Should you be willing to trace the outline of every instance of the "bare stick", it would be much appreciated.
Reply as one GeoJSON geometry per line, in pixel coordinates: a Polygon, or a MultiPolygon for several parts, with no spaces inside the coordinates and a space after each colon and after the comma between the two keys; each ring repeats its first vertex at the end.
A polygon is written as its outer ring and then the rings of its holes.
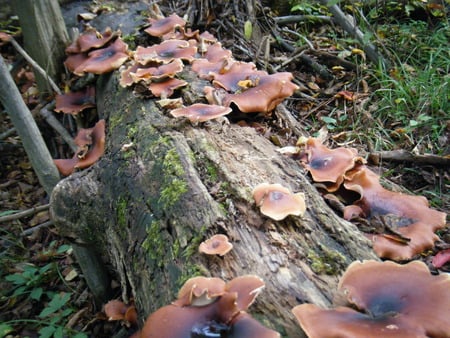
{"type": "Polygon", "coordinates": [[[432,154],[417,155],[412,153],[405,150],[394,150],[392,151],[385,151],[377,152],[369,154],[369,158],[373,163],[377,164],[381,161],[402,162],[408,162],[417,164],[422,165],[429,165],[449,167],[450,165],[450,157],[445,157],[432,154]]]}
{"type": "Polygon", "coordinates": [[[61,95],[61,91],[54,81],[49,77],[45,71],[38,63],[34,61],[31,57],[20,45],[12,36],[8,41],[9,41],[19,53],[20,54],[29,62],[31,66],[43,76],[49,83],[52,88],[57,94],[61,95]]]}
{"type": "Polygon", "coordinates": [[[0,223],[18,219],[32,215],[41,211],[44,211],[49,209],[49,204],[45,204],[45,205],[40,206],[29,209],[12,214],[0,217],[0,223]]]}
{"type": "Polygon", "coordinates": [[[50,103],[44,107],[40,110],[40,114],[44,117],[49,125],[51,125],[54,130],[58,132],[63,139],[69,146],[74,153],[77,152],[78,148],[73,139],[73,138],[59,121],[59,120],[55,118],[55,117],[49,109],[52,107],[53,103],[50,103]]]}
{"type": "Polygon", "coordinates": [[[333,15],[336,22],[348,33],[358,40],[362,47],[364,51],[372,62],[376,64],[381,64],[386,67],[390,67],[388,61],[378,54],[377,50],[375,46],[369,42],[365,42],[364,35],[359,28],[355,24],[351,23],[346,16],[342,11],[336,4],[329,6],[327,0],[321,0],[321,3],[328,7],[330,11],[333,15]]]}
{"type": "Polygon", "coordinates": [[[27,229],[23,231],[22,231],[20,235],[23,237],[23,236],[27,236],[32,234],[36,231],[42,228],[44,228],[53,225],[53,221],[51,220],[48,221],[27,229]]]}

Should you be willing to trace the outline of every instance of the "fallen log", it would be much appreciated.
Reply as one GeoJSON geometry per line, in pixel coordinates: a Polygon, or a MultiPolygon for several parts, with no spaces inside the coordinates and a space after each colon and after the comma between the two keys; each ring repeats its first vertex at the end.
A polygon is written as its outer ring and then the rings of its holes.
{"type": "MultiPolygon", "coordinates": [[[[291,312],[292,307],[304,302],[327,306],[331,304],[339,277],[352,260],[376,259],[369,242],[354,225],[338,217],[325,203],[298,162],[279,153],[276,146],[254,129],[221,119],[195,125],[183,119],[174,119],[152,99],[143,99],[118,85],[118,73],[111,76],[101,76],[97,90],[98,113],[107,123],[106,153],[97,164],[86,170],[71,175],[56,185],[51,198],[51,215],[61,234],[71,238],[79,245],[93,247],[102,255],[121,285],[125,301],[134,298],[142,324],[148,314],[173,300],[184,281],[195,275],[212,276],[230,280],[240,275],[253,274],[260,276],[267,285],[249,312],[264,324],[289,337],[304,337],[291,312]],[[290,216],[282,221],[274,221],[262,215],[252,199],[252,189],[262,182],[279,183],[295,192],[304,192],[308,211],[301,217],[290,216]],[[222,257],[199,254],[199,243],[216,233],[228,235],[234,250],[222,257]]],[[[199,99],[204,83],[186,69],[181,76],[191,85],[182,92],[185,102],[199,99]]],[[[300,129],[291,115],[288,122],[294,132],[300,129]]],[[[278,120],[290,112],[283,108],[283,114],[277,114],[278,120]]]]}

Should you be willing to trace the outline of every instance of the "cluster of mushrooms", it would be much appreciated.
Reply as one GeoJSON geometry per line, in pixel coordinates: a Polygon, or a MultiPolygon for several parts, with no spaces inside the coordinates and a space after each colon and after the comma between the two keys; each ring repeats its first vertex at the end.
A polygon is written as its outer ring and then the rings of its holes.
{"type": "MultiPolygon", "coordinates": [[[[258,70],[254,64],[234,60],[231,55],[210,33],[186,30],[186,22],[175,14],[168,17],[149,19],[150,26],[145,30],[150,36],[162,38],[162,42],[148,47],[140,46],[132,53],[117,33],[107,29],[102,34],[90,28],[67,48],[66,68],[80,77],[87,73],[101,74],[121,67],[120,85],[127,88],[137,84],[144,86],[172,116],[186,118],[193,122],[202,122],[232,113],[234,107],[243,113],[269,113],[285,98],[291,95],[298,87],[294,84],[290,73],[269,74],[258,70]],[[185,106],[181,97],[173,97],[177,89],[190,85],[178,76],[184,69],[186,63],[201,78],[211,83],[203,89],[206,103],[196,103],[185,106]]],[[[450,337],[450,292],[450,278],[444,275],[432,276],[424,263],[414,261],[403,265],[392,262],[365,261],[352,263],[341,278],[338,288],[341,297],[335,309],[322,309],[313,304],[302,304],[291,310],[309,338],[345,337],[450,337]],[[378,283],[379,277],[385,280],[383,284],[378,283]]],[[[322,191],[343,203],[342,212],[345,219],[380,217],[389,224],[390,233],[368,234],[373,242],[375,252],[384,259],[406,260],[432,247],[437,239],[435,231],[445,226],[445,214],[429,208],[426,198],[388,191],[379,183],[379,176],[365,166],[365,161],[351,148],[328,149],[317,138],[300,139],[297,156],[322,191]],[[358,198],[347,197],[356,192],[358,198]]],[[[247,275],[226,282],[218,278],[196,277],[189,279],[180,290],[177,299],[149,315],[142,329],[132,337],[152,338],[210,337],[271,338],[280,337],[279,333],[265,327],[246,312],[265,285],[258,276],[247,275]]],[[[263,183],[253,189],[253,198],[263,214],[277,221],[289,216],[302,216],[306,209],[303,193],[293,193],[281,185],[263,183]]],[[[54,161],[62,173],[67,176],[76,169],[90,166],[104,152],[105,122],[101,120],[92,128],[80,129],[75,141],[79,149],[72,159],[54,161]]],[[[59,96],[56,100],[56,111],[75,115],[86,109],[95,107],[94,88],[88,88],[59,96]]],[[[224,256],[234,247],[222,234],[212,236],[200,245],[199,253],[224,256]]],[[[104,306],[110,320],[136,321],[135,307],[113,301],[104,306]]]]}

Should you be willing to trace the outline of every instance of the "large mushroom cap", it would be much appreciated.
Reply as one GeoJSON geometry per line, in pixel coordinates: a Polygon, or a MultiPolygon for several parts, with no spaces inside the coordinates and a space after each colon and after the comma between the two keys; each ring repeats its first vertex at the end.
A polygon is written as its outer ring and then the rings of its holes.
{"type": "Polygon", "coordinates": [[[61,95],[57,95],[55,101],[55,111],[70,114],[77,114],[83,110],[88,108],[92,108],[96,106],[95,99],[95,87],[87,87],[80,91],[74,92],[70,92],[61,95]]]}
{"type": "Polygon", "coordinates": [[[253,197],[256,203],[260,208],[261,213],[275,220],[281,220],[285,218],[289,215],[302,216],[306,209],[306,206],[303,193],[298,193],[294,194],[288,189],[279,184],[272,184],[264,183],[255,187],[253,191],[253,197]]]}
{"type": "Polygon", "coordinates": [[[330,310],[322,309],[312,304],[303,304],[294,308],[293,312],[303,329],[310,338],[323,338],[346,337],[354,338],[367,337],[398,337],[402,338],[417,337],[423,338],[430,337],[450,337],[450,321],[448,320],[450,312],[450,277],[446,275],[435,276],[431,275],[426,265],[418,260],[402,265],[393,262],[365,261],[350,264],[340,281],[338,288],[347,300],[343,303],[348,307],[341,306],[330,310]]]}

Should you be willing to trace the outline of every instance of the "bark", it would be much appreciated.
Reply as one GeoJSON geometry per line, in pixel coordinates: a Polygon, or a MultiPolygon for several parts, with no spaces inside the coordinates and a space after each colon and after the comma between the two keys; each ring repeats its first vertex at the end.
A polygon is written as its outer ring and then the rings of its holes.
{"type": "MultiPolygon", "coordinates": [[[[65,56],[64,48],[69,44],[69,39],[59,5],[58,0],[43,0],[39,1],[27,0],[19,0],[12,2],[14,10],[19,17],[20,24],[24,35],[25,48],[31,56],[46,72],[48,76],[56,82],[60,79],[60,75],[63,69],[63,63],[65,56]]],[[[47,80],[47,77],[35,72],[38,87],[41,93],[50,92],[52,89],[47,80]]]]}
{"type": "MultiPolygon", "coordinates": [[[[97,90],[98,112],[107,122],[107,151],[101,160],[88,170],[76,173],[61,181],[54,190],[51,200],[51,214],[61,233],[76,240],[79,245],[94,246],[112,267],[121,284],[125,300],[134,297],[142,321],[151,312],[174,299],[179,288],[185,280],[195,275],[215,276],[228,280],[244,274],[257,274],[265,280],[267,286],[249,310],[260,320],[290,337],[302,337],[302,332],[290,313],[291,308],[304,301],[326,306],[330,304],[340,275],[350,262],[357,259],[375,259],[369,243],[354,226],[335,215],[318,194],[299,163],[278,153],[275,146],[252,128],[242,127],[222,120],[196,125],[172,118],[152,100],[138,98],[128,89],[122,89],[118,84],[118,75],[102,77],[97,90]],[[303,217],[293,217],[277,222],[262,216],[251,198],[252,188],[261,182],[280,183],[295,191],[304,191],[309,209],[303,217]],[[215,233],[225,233],[234,245],[232,252],[223,257],[207,256],[198,253],[198,243],[215,233]]],[[[204,85],[186,70],[182,76],[190,82],[190,88],[183,93],[185,101],[197,97],[204,85]]],[[[287,124],[295,131],[302,130],[286,109],[280,109],[277,116],[285,115],[287,124]]]]}

